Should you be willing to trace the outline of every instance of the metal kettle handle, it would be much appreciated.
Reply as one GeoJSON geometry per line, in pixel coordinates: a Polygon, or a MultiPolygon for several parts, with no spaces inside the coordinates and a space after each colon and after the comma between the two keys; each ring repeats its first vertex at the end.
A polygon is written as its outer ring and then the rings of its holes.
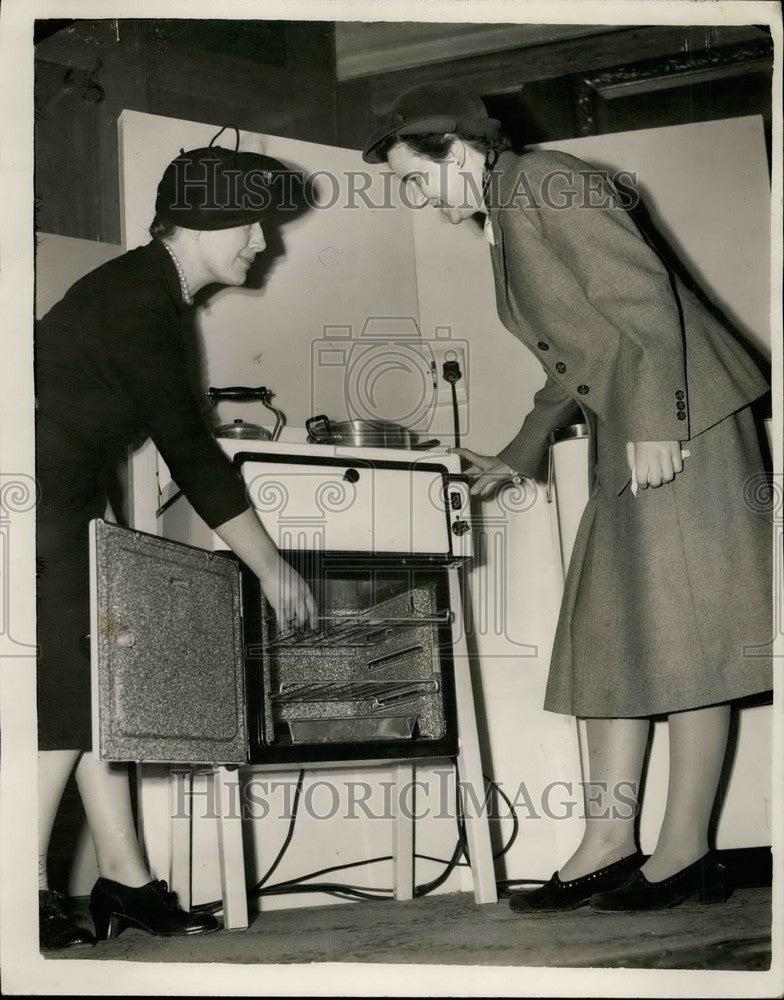
{"type": "Polygon", "coordinates": [[[272,433],[271,441],[277,441],[281,431],[286,422],[286,418],[282,411],[272,405],[269,400],[275,394],[267,390],[261,400],[263,406],[275,415],[275,424],[272,433]]]}
{"type": "Polygon", "coordinates": [[[247,401],[260,401],[264,407],[274,414],[276,422],[272,434],[272,440],[277,441],[280,433],[286,421],[284,414],[270,403],[270,398],[275,394],[265,386],[254,387],[240,386],[231,386],[222,388],[210,387],[206,393],[213,405],[222,400],[247,401]]]}
{"type": "Polygon", "coordinates": [[[220,388],[210,387],[205,394],[214,402],[221,400],[229,400],[242,401],[259,400],[264,402],[269,392],[265,386],[254,387],[240,386],[229,386],[231,387],[220,388]]]}

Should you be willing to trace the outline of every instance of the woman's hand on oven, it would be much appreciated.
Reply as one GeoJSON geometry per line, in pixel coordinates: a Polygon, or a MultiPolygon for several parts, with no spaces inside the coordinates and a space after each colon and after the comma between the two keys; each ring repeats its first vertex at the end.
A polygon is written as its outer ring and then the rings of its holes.
{"type": "Polygon", "coordinates": [[[627,460],[638,489],[655,488],[672,481],[683,469],[683,454],[679,441],[644,441],[627,443],[627,460]]]}
{"type": "Polygon", "coordinates": [[[465,470],[465,474],[474,479],[470,488],[470,495],[488,499],[498,488],[513,481],[520,482],[516,472],[498,457],[482,455],[465,448],[454,448],[453,450],[470,463],[469,467],[465,470]]]}
{"type": "Polygon", "coordinates": [[[309,586],[301,575],[285,560],[279,557],[276,563],[259,576],[262,589],[276,616],[280,632],[316,630],[318,626],[318,610],[309,586]]]}

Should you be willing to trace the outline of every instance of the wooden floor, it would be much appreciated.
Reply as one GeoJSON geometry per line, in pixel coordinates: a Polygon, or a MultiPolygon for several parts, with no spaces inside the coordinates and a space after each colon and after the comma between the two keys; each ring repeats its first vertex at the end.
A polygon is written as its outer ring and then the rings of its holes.
{"type": "MultiPolygon", "coordinates": [[[[247,931],[222,931],[198,937],[166,939],[152,937],[138,929],[128,928],[114,941],[91,948],[47,953],[47,957],[150,962],[306,963],[320,962],[411,963],[454,965],[627,968],[764,971],[771,962],[771,890],[767,888],[738,889],[725,904],[703,905],[691,900],[674,909],[646,914],[602,914],[585,908],[558,915],[521,916],[512,912],[504,899],[497,905],[477,906],[471,894],[434,895],[408,902],[366,902],[275,911],[254,915],[247,931]]],[[[78,918],[91,926],[83,904],[78,918]]]]}

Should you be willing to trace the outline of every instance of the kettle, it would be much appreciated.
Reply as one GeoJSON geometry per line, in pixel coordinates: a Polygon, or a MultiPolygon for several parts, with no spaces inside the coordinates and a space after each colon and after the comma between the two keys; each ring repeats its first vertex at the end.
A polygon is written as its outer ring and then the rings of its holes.
{"type": "Polygon", "coordinates": [[[275,424],[272,432],[256,424],[237,419],[230,423],[222,424],[213,430],[214,437],[222,438],[276,441],[286,421],[284,413],[270,404],[270,399],[274,394],[266,387],[231,386],[223,388],[210,387],[206,394],[214,407],[218,402],[227,400],[238,401],[260,401],[264,407],[275,415],[275,424]]]}

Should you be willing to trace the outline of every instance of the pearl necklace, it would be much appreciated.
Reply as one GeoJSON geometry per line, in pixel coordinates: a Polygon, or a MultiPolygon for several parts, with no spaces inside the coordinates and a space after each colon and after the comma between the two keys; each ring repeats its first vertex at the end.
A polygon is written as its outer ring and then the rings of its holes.
{"type": "Polygon", "coordinates": [[[168,252],[173,262],[179,278],[183,301],[188,305],[193,305],[194,301],[189,289],[187,280],[180,262],[174,252],[168,244],[164,242],[163,245],[168,252]]]}

